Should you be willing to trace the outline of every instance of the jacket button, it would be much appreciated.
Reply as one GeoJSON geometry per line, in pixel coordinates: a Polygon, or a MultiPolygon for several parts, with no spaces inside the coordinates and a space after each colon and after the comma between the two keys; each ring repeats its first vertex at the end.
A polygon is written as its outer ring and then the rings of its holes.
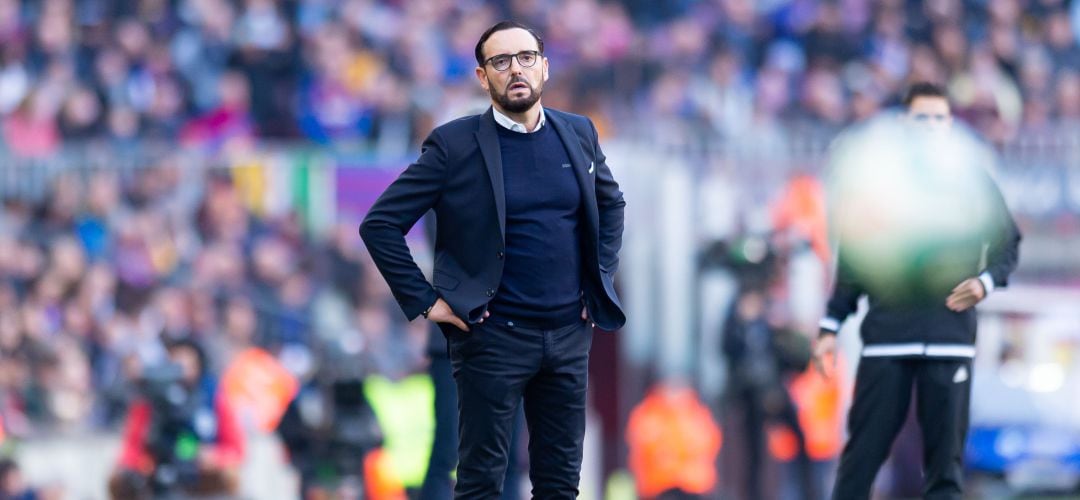
{"type": "Polygon", "coordinates": [[[496,255],[499,260],[500,258],[500,260],[504,258],[504,254],[502,251],[498,251],[496,255]]]}
{"type": "Polygon", "coordinates": [[[492,289],[488,289],[486,292],[486,294],[488,297],[492,297],[495,293],[496,292],[492,289]]]}

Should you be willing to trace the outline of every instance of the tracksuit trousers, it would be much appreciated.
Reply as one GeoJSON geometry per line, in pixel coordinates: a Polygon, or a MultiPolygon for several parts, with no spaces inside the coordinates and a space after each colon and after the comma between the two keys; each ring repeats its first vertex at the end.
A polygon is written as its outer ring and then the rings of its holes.
{"type": "Polygon", "coordinates": [[[970,358],[927,358],[877,357],[863,356],[858,366],[853,400],[848,419],[848,439],[842,454],[833,495],[834,500],[869,499],[874,480],[907,416],[914,386],[916,411],[923,442],[923,498],[928,499],[960,499],[962,495],[963,454],[968,425],[972,362],[970,358]]]}

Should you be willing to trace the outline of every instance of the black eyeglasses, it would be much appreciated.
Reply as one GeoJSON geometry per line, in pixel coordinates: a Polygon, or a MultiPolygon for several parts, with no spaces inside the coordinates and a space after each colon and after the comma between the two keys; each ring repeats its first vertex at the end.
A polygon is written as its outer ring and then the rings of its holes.
{"type": "Polygon", "coordinates": [[[485,61],[485,65],[489,63],[497,71],[505,71],[510,67],[512,60],[516,58],[521,67],[526,68],[534,66],[541,56],[540,52],[533,50],[527,50],[512,54],[501,54],[490,57],[485,61]]]}

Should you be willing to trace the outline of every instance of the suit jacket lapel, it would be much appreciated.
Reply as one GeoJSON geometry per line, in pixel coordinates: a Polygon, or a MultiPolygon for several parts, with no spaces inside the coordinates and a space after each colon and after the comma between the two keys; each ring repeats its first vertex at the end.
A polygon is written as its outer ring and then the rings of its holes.
{"type": "Polygon", "coordinates": [[[492,110],[490,108],[481,118],[476,135],[489,176],[495,201],[501,237],[505,240],[505,200],[503,170],[501,159],[501,154],[496,127],[492,110]]]}
{"type": "Polygon", "coordinates": [[[573,170],[578,182],[582,196],[582,202],[586,211],[587,219],[594,230],[591,234],[599,227],[599,218],[594,185],[589,163],[585,161],[585,156],[581,148],[581,142],[578,135],[569,123],[564,121],[554,113],[546,112],[547,125],[552,126],[557,132],[563,143],[570,158],[573,170]]]}

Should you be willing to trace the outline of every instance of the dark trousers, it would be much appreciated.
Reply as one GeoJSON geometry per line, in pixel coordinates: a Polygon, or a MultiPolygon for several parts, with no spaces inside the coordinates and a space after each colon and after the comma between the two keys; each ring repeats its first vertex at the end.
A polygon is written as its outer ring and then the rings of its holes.
{"type": "Polygon", "coordinates": [[[573,499],[577,497],[583,449],[589,352],[592,336],[592,328],[584,321],[553,330],[538,330],[490,320],[465,333],[447,325],[442,325],[447,335],[454,378],[458,387],[459,423],[459,459],[455,499],[498,499],[503,490],[514,417],[522,400],[530,438],[528,446],[533,497],[545,499],[573,499]]]}
{"type": "MultiPolygon", "coordinates": [[[[435,392],[434,408],[435,418],[434,438],[428,467],[420,493],[420,500],[449,500],[453,498],[454,481],[452,477],[458,461],[458,406],[457,387],[452,374],[451,362],[445,354],[432,354],[429,369],[435,392]]],[[[512,435],[508,466],[504,481],[505,488],[501,500],[515,500],[519,498],[518,491],[513,488],[518,483],[517,446],[524,413],[519,409],[516,414],[512,435]]]]}
{"type": "Polygon", "coordinates": [[[967,429],[972,367],[969,359],[912,359],[877,357],[864,357],[860,361],[856,377],[854,398],[848,417],[849,437],[842,454],[833,496],[835,500],[868,499],[875,478],[907,416],[913,385],[915,390],[916,412],[922,435],[924,471],[923,498],[928,499],[960,499],[962,495],[962,461],[967,429]]]}
{"type": "Polygon", "coordinates": [[[796,408],[785,388],[779,386],[771,389],[744,388],[738,392],[738,398],[743,410],[747,457],[745,494],[747,498],[756,499],[763,498],[762,483],[762,472],[764,465],[764,454],[767,446],[766,439],[766,425],[771,421],[778,421],[792,431],[796,438],[799,448],[798,453],[795,459],[799,476],[798,481],[801,498],[811,500],[816,499],[812,468],[806,447],[806,440],[799,421],[796,408]]]}

